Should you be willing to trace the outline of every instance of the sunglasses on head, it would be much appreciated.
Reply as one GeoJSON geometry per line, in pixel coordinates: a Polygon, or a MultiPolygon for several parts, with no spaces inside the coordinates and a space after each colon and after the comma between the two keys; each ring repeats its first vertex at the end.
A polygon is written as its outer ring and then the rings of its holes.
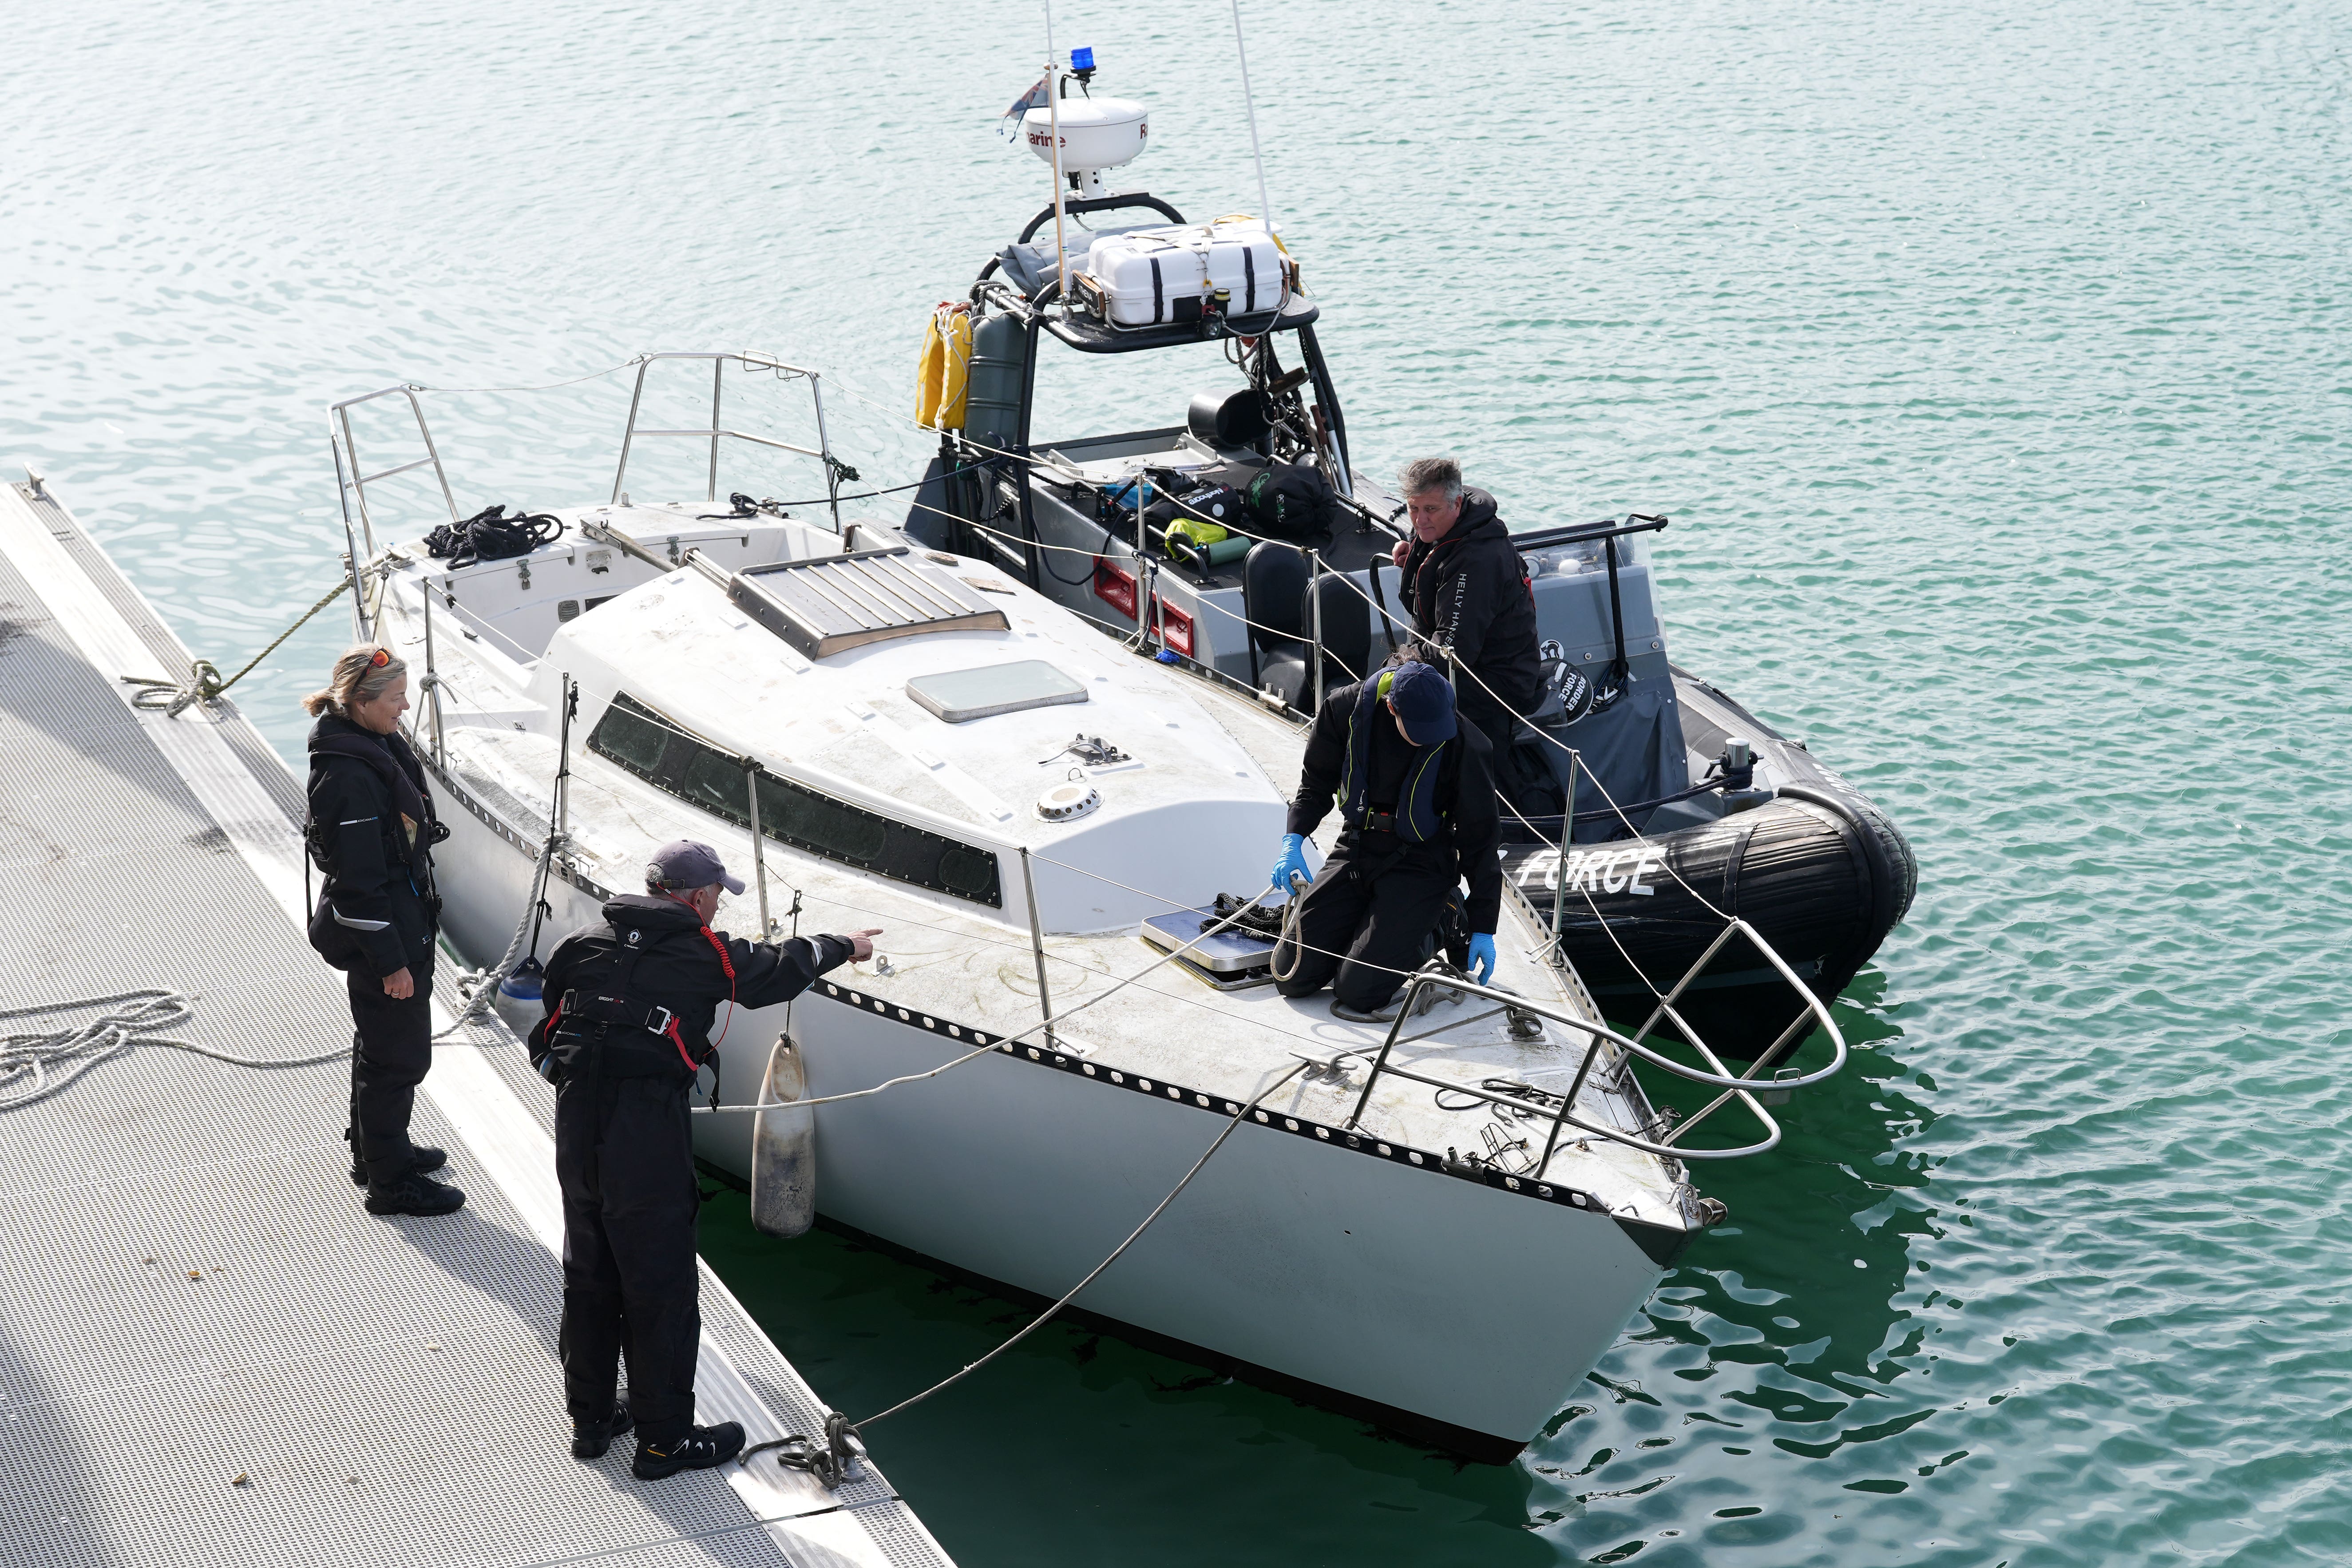
{"type": "Polygon", "coordinates": [[[382,668],[387,667],[393,658],[387,649],[378,648],[372,657],[369,662],[372,668],[382,668]]]}

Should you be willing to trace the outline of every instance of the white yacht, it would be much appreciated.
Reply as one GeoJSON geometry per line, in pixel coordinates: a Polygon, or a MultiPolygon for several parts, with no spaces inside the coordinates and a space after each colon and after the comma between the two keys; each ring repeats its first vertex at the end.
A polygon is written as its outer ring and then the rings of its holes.
{"type": "MultiPolygon", "coordinates": [[[[780,1033],[798,1043],[809,1098],[833,1097],[979,1055],[942,1074],[814,1110],[817,1207],[823,1221],[1019,1292],[1058,1298],[1126,1237],[1236,1115],[1242,1124],[1177,1202],[1075,1305],[1137,1338],[1483,1460],[1506,1459],[1542,1429],[1695,1236],[1724,1213],[1691,1185],[1678,1138],[1643,1094],[1625,1037],[1612,1032],[1517,885],[1506,897],[1496,982],[1517,1005],[1436,981],[1399,1024],[1350,1024],[1268,984],[1266,942],[1223,936],[1187,950],[1220,896],[1262,894],[1299,770],[1302,716],[1278,698],[1107,628],[1033,590],[1002,562],[928,545],[838,500],[806,515],[719,502],[717,393],[708,437],[713,458],[705,499],[655,505],[628,499],[627,451],[648,437],[633,410],[609,503],[556,510],[554,536],[519,555],[453,567],[415,539],[380,541],[352,437],[352,410],[401,388],[336,405],[336,444],[360,595],[358,626],[430,673],[414,730],[454,836],[437,856],[446,937],[470,963],[495,964],[526,911],[538,857],[556,833],[541,955],[615,893],[640,891],[648,850],[679,837],[709,842],[756,887],[728,901],[715,924],[738,933],[884,929],[874,961],[834,972],[789,1007],[719,1014],[720,1101],[754,1102],[780,1033]]],[[[782,374],[821,393],[817,376],[753,353],[646,356],[636,374],[782,374]]],[[[701,1115],[697,1148],[714,1167],[750,1179],[753,1116],[701,1115]]],[[[1786,1089],[1721,1091],[1778,1139],[1763,1102],[1786,1089]]],[[[803,447],[840,489],[821,427],[803,447]]],[[[1727,1068],[1671,1069],[1719,1088],[1727,1068]]]]}

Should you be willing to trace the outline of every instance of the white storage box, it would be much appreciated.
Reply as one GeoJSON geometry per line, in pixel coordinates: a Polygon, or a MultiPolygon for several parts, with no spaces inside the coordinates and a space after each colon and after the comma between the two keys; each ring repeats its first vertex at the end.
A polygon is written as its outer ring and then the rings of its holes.
{"type": "Polygon", "coordinates": [[[1256,223],[1219,223],[1204,230],[1193,229],[1192,242],[1202,247],[1210,291],[1228,290],[1227,311],[1239,316],[1274,310],[1285,301],[1286,261],[1271,233],[1256,223]]]}
{"type": "Polygon", "coordinates": [[[1087,293],[1112,325],[1129,327],[1201,321],[1209,284],[1205,244],[1199,240],[1188,244],[1180,237],[1200,231],[1164,229],[1134,231],[1097,238],[1089,248],[1085,269],[1087,293]]]}

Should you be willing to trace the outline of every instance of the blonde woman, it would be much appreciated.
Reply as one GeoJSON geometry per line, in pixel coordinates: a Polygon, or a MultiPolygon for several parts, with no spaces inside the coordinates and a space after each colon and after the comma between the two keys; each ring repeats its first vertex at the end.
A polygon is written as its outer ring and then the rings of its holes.
{"type": "Polygon", "coordinates": [[[312,945],[331,965],[345,972],[354,1027],[350,1127],[353,1182],[366,1187],[365,1205],[372,1214],[428,1215],[450,1213],[464,1204],[463,1193],[427,1175],[446,1162],[443,1150],[413,1144],[408,1134],[415,1091],[432,1064],[431,973],[439,905],[432,877],[431,848],[448,834],[436,818],[421,764],[399,730],[400,715],[409,708],[405,663],[385,648],[359,646],[340,656],[326,687],[303,700],[316,721],[310,737],[308,848],[327,879],[309,928],[312,945]]]}

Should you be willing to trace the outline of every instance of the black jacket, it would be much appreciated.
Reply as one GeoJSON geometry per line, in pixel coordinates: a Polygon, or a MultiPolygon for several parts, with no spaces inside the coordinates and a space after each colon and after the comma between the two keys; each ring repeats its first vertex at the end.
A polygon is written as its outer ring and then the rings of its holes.
{"type": "MultiPolygon", "coordinates": [[[[1435,802],[1444,816],[1458,877],[1469,883],[1465,915],[1473,932],[1492,933],[1497,929],[1502,887],[1500,822],[1486,738],[1473,726],[1463,723],[1440,757],[1435,802]]],[[[1299,789],[1288,813],[1286,832],[1311,835],[1334,805],[1347,759],[1350,721],[1364,693],[1360,685],[1333,690],[1316,716],[1305,749],[1299,789]]],[[[1396,779],[1407,770],[1400,764],[1414,752],[1384,710],[1373,715],[1371,773],[1376,793],[1381,781],[1396,779]]],[[[1389,835],[1361,835],[1367,841],[1376,837],[1402,847],[1402,842],[1389,835]]]]}
{"type": "Polygon", "coordinates": [[[535,1068],[552,1050],[565,1077],[581,1065],[592,1030],[565,1026],[563,1016],[569,994],[574,1026],[583,1023],[592,996],[625,991],[631,1026],[608,1030],[603,1070],[609,1076],[692,1078],[693,1064],[706,1058],[718,1003],[730,998],[744,1010],[771,1006],[797,996],[823,973],[848,961],[853,950],[848,938],[831,934],[760,944],[709,931],[683,902],[660,895],[629,894],[616,896],[603,906],[604,920],[565,937],[549,962],[543,984],[547,1016],[532,1029],[528,1047],[535,1068]],[[656,1009],[667,1009],[675,1027],[646,1028],[646,1019],[662,1022],[656,1009]],[[623,965],[633,952],[637,959],[624,985],[623,965]]]}
{"type": "Polygon", "coordinates": [[[1463,710],[1475,713],[1491,710],[1497,699],[1520,715],[1533,711],[1541,696],[1540,658],[1533,598],[1521,560],[1490,494],[1466,488],[1455,527],[1433,545],[1414,537],[1404,567],[1400,595],[1431,661],[1448,670],[1463,710]],[[1477,676],[1476,682],[1463,678],[1465,669],[1477,676]]]}
{"type": "Polygon", "coordinates": [[[404,968],[422,969],[433,952],[439,902],[433,885],[431,849],[446,833],[438,822],[421,764],[400,734],[379,735],[331,714],[316,721],[309,739],[310,767],[307,794],[310,819],[305,834],[313,860],[326,875],[325,886],[310,921],[311,944],[334,967],[386,976],[404,968]]]}

